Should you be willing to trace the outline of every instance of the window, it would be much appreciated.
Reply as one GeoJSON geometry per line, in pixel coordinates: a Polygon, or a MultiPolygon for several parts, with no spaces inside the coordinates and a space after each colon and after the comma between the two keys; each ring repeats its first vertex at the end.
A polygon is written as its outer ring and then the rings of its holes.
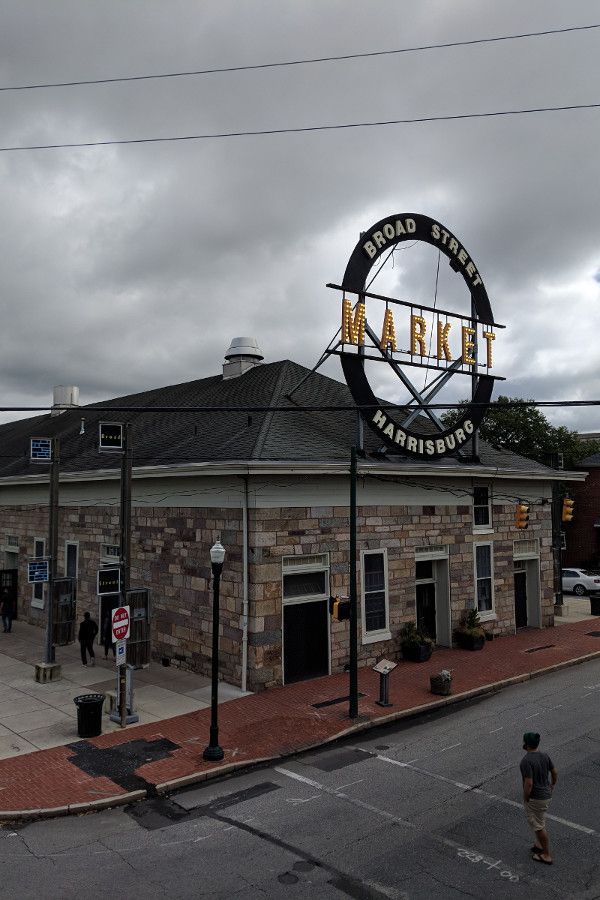
{"type": "Polygon", "coordinates": [[[329,560],[328,553],[303,557],[286,557],[282,558],[283,580],[283,587],[282,594],[284,602],[299,602],[304,600],[325,599],[329,597],[329,560]]]}
{"type": "MultiPolygon", "coordinates": [[[[32,594],[31,605],[36,608],[43,609],[46,590],[46,585],[42,583],[37,583],[32,586],[32,594]]],[[[33,558],[43,558],[45,555],[45,539],[41,538],[35,538],[34,541],[33,558]]]]}
{"type": "Polygon", "coordinates": [[[0,550],[4,550],[3,555],[0,551],[0,561],[2,560],[2,556],[4,556],[4,564],[3,568],[8,569],[14,569],[18,568],[19,562],[19,536],[6,534],[4,545],[0,550]]]}
{"type": "Polygon", "coordinates": [[[120,546],[117,544],[113,545],[109,544],[102,544],[100,552],[100,565],[115,565],[120,563],[120,546]]]}
{"type": "Polygon", "coordinates": [[[389,618],[389,604],[387,586],[387,555],[385,551],[362,551],[361,556],[362,590],[362,609],[363,643],[367,643],[391,638],[388,622],[389,618]]]}
{"type": "Polygon", "coordinates": [[[66,542],[65,547],[65,575],[70,578],[77,579],[78,571],[78,542],[66,542]]]}
{"type": "Polygon", "coordinates": [[[475,552],[475,591],[477,608],[481,616],[493,612],[493,569],[492,548],[492,544],[474,544],[475,552]]]}
{"type": "Polygon", "coordinates": [[[474,530],[490,530],[492,522],[491,492],[487,486],[475,486],[473,490],[473,506],[474,530]]]}

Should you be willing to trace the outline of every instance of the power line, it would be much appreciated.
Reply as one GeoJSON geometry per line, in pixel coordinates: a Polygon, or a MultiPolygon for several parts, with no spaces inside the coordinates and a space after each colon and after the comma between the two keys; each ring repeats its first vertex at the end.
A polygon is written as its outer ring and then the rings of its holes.
{"type": "Polygon", "coordinates": [[[11,146],[0,147],[0,152],[64,149],[80,149],[110,146],[159,143],[184,142],[242,137],[266,136],[284,134],[293,134],[399,125],[404,125],[522,115],[564,111],[596,109],[600,107],[600,102],[587,104],[574,104],[563,106],[554,106],[449,115],[432,116],[353,123],[342,123],[327,125],[210,133],[174,136],[106,140],[102,141],[74,142],[39,145],[11,146]]]}
{"type": "Polygon", "coordinates": [[[162,73],[153,73],[141,75],[111,77],[98,79],[86,79],[61,82],[39,83],[26,85],[0,86],[0,92],[33,90],[66,87],[107,84],[220,74],[298,66],[404,54],[417,52],[493,43],[591,30],[599,28],[600,24],[591,24],[530,32],[467,40],[420,45],[396,49],[376,51],[275,62],[162,73]]]}
{"type": "MultiPolygon", "coordinates": [[[[0,412],[48,412],[54,409],[73,413],[76,418],[97,413],[112,412],[137,413],[184,413],[188,414],[227,413],[269,413],[346,412],[367,411],[375,409],[404,409],[403,405],[388,403],[378,404],[342,404],[295,406],[251,405],[236,406],[228,405],[196,406],[124,406],[108,404],[75,407],[45,406],[0,406],[0,412]]],[[[553,401],[515,400],[505,402],[479,403],[470,401],[426,404],[410,403],[410,409],[459,409],[482,408],[489,409],[550,408],[571,408],[600,406],[600,400],[557,400],[553,401]]],[[[9,425],[16,423],[8,422],[2,424],[9,425]]]]}

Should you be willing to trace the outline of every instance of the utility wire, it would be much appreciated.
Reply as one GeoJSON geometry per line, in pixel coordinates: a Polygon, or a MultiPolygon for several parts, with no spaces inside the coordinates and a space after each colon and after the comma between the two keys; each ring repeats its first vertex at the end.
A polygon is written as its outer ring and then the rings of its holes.
{"type": "MultiPolygon", "coordinates": [[[[45,412],[55,409],[65,412],[73,412],[79,419],[84,412],[89,416],[96,413],[113,412],[142,413],[184,413],[188,414],[225,413],[279,412],[286,413],[331,412],[382,409],[403,409],[400,403],[311,405],[303,406],[296,405],[280,406],[263,405],[259,406],[246,405],[240,406],[224,405],[202,406],[121,406],[108,403],[91,406],[72,407],[50,406],[0,406],[0,412],[27,412],[40,411],[45,412]]],[[[591,407],[600,406],[600,400],[537,401],[533,400],[516,400],[505,402],[480,403],[468,401],[426,404],[410,403],[410,409],[454,409],[477,408],[493,409],[546,408],[591,407]]],[[[2,423],[8,425],[21,423],[2,423]]]]}
{"type": "Polygon", "coordinates": [[[64,149],[76,149],[123,145],[196,141],[227,138],[292,134],[376,127],[395,125],[406,125],[436,122],[511,116],[551,112],[596,109],[600,107],[600,103],[591,103],[560,106],[553,106],[474,113],[432,116],[364,122],[271,129],[209,133],[188,135],[96,141],[0,147],[0,152],[64,149]]]}
{"type": "Polygon", "coordinates": [[[118,83],[220,74],[298,66],[387,56],[426,51],[509,41],[535,37],[541,37],[572,32],[586,31],[599,28],[600,24],[591,24],[530,32],[467,40],[421,45],[397,49],[362,52],[358,53],[257,64],[233,66],[174,72],[69,81],[31,84],[27,85],[0,86],[0,92],[33,90],[55,88],[118,83]]]}

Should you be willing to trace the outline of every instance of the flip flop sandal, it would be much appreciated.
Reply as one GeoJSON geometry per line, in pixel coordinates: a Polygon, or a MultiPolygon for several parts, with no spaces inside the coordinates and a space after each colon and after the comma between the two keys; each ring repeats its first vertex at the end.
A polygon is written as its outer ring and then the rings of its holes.
{"type": "Polygon", "coordinates": [[[552,860],[546,860],[538,853],[532,853],[532,859],[535,861],[542,863],[546,865],[552,865],[552,860]]]}

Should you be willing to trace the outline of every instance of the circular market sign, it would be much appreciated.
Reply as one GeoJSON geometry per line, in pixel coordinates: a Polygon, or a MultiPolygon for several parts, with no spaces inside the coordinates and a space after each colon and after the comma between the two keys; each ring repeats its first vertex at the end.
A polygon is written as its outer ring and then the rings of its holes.
{"type": "Polygon", "coordinates": [[[489,298],[476,264],[462,243],[442,224],[426,216],[417,214],[398,214],[383,219],[362,234],[349,259],[341,286],[329,285],[343,290],[340,356],[346,382],[365,420],[387,447],[414,458],[429,460],[456,452],[470,440],[483,419],[489,405],[496,376],[491,373],[496,330],[504,327],[494,322],[489,298]],[[423,242],[438,249],[436,292],[431,305],[368,292],[368,287],[393,255],[395,246],[412,241],[404,250],[423,242]],[[469,308],[465,314],[438,306],[437,288],[441,255],[448,258],[450,266],[463,280],[468,292],[469,308]],[[377,397],[367,377],[365,362],[373,360],[387,364],[408,394],[407,403],[390,407],[377,397]],[[460,408],[460,414],[452,426],[446,426],[438,416],[435,397],[458,374],[469,374],[471,401],[460,408]],[[425,377],[425,387],[416,386],[409,375],[411,367],[430,370],[425,377]],[[376,275],[368,282],[369,275],[376,265],[376,275]],[[354,301],[348,294],[357,295],[354,301]]]}

